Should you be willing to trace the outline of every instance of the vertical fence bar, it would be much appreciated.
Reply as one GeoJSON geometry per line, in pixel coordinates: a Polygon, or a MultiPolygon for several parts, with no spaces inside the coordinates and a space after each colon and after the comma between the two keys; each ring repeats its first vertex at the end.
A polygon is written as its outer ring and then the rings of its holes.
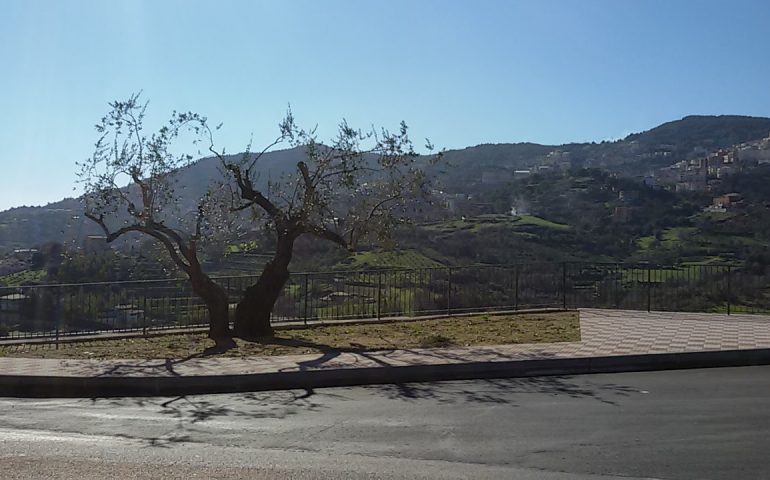
{"type": "Polygon", "coordinates": [[[651,280],[651,270],[652,272],[650,265],[647,265],[647,311],[650,312],[651,310],[651,289],[652,285],[651,280]]]}
{"type": "Polygon", "coordinates": [[[563,262],[562,265],[562,306],[563,310],[567,310],[567,262],[563,262]]]}
{"type": "Polygon", "coordinates": [[[304,303],[303,314],[304,324],[307,325],[308,317],[308,309],[309,287],[309,274],[306,273],[304,276],[304,303]]]}
{"type": "Polygon", "coordinates": [[[731,266],[727,266],[727,314],[731,316],[731,266]]]}
{"type": "Polygon", "coordinates": [[[377,303],[377,320],[381,319],[382,297],[382,272],[378,272],[377,303]]]}
{"type": "Polygon", "coordinates": [[[226,280],[226,286],[225,284],[226,291],[227,307],[227,311],[228,325],[230,325],[230,316],[231,318],[230,311],[230,306],[231,286],[230,279],[229,276],[226,280]]]}
{"type": "Polygon", "coordinates": [[[58,350],[59,348],[60,325],[61,317],[61,288],[56,288],[56,305],[54,313],[55,317],[55,326],[56,330],[55,335],[55,349],[58,350]]]}
{"type": "Polygon", "coordinates": [[[514,277],[514,310],[519,310],[519,289],[520,271],[520,267],[518,264],[515,268],[514,277]]]}
{"type": "Polygon", "coordinates": [[[146,282],[143,286],[143,294],[142,327],[142,335],[145,336],[147,335],[147,292],[148,294],[146,282]]]}
{"type": "Polygon", "coordinates": [[[447,299],[446,303],[447,303],[446,307],[448,315],[450,312],[451,314],[451,310],[452,288],[452,269],[451,267],[447,269],[448,277],[447,299]]]}

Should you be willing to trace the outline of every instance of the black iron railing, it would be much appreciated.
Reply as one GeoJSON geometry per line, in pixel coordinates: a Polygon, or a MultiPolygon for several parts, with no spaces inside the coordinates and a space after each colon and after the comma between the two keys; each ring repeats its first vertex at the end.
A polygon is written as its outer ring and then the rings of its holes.
{"type": "MultiPolygon", "coordinates": [[[[770,269],[756,268],[750,269],[727,265],[682,265],[674,266],[597,263],[530,263],[524,264],[360,271],[344,271],[292,274],[275,306],[272,319],[274,323],[359,318],[375,318],[483,311],[555,308],[606,308],[635,310],[770,313],[770,269]]],[[[142,281],[0,287],[0,337],[59,336],[108,331],[142,331],[203,326],[207,324],[207,311],[202,301],[193,294],[187,280],[142,281]]],[[[216,278],[228,294],[233,309],[247,287],[256,281],[256,275],[216,278]]]]}

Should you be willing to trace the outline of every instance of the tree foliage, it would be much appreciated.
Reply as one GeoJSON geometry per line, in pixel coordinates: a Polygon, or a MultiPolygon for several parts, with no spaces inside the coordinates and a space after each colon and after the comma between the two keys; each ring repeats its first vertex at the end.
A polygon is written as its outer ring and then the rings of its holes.
{"type": "MultiPolygon", "coordinates": [[[[332,242],[346,249],[354,249],[363,240],[383,241],[391,235],[395,226],[410,221],[410,205],[429,201],[430,187],[423,169],[428,164],[438,161],[440,154],[423,157],[415,151],[406,123],[402,122],[396,131],[372,128],[368,130],[356,129],[343,120],[339,125],[336,137],[322,144],[315,131],[299,128],[290,109],[279,126],[279,136],[263,150],[253,155],[250,150],[234,159],[215,149],[210,140],[210,151],[219,158],[223,169],[229,177],[229,207],[232,212],[250,211],[255,222],[263,222],[276,238],[276,253],[263,271],[257,283],[248,289],[236,312],[236,331],[245,336],[270,334],[270,313],[288,277],[288,266],[293,254],[294,242],[304,234],[332,242]],[[260,160],[269,149],[281,144],[300,149],[302,155],[292,173],[262,189],[258,187],[260,160]]],[[[211,136],[212,130],[203,122],[203,126],[211,136]]],[[[433,150],[429,140],[425,148],[433,150]]]]}
{"type": "Polygon", "coordinates": [[[209,309],[210,335],[214,338],[227,337],[229,333],[228,307],[227,294],[203,271],[199,257],[200,244],[227,224],[226,219],[218,214],[218,203],[210,200],[216,193],[210,190],[199,200],[193,212],[185,212],[179,202],[176,176],[179,170],[192,162],[193,156],[188,153],[176,153],[177,141],[188,141],[195,145],[200,139],[206,119],[198,114],[174,112],[169,121],[156,132],[147,134],[143,128],[147,103],[140,103],[138,93],[125,100],[110,103],[111,111],[95,126],[100,135],[91,158],[79,164],[79,179],[84,186],[85,215],[99,225],[109,243],[127,234],[141,234],[150,236],[162,244],[175,264],[190,278],[194,292],[202,298],[209,309]]]}
{"type": "Polygon", "coordinates": [[[383,129],[358,130],[342,120],[335,137],[327,143],[320,142],[315,131],[298,127],[290,110],[280,123],[278,137],[260,152],[229,156],[215,148],[212,129],[205,117],[191,112],[173,113],[170,120],[156,132],[147,135],[143,129],[147,104],[139,103],[139,94],[110,104],[111,110],[95,128],[101,134],[92,157],[80,165],[79,177],[85,188],[85,215],[98,224],[110,242],[126,234],[146,234],[162,244],[175,263],[192,281],[193,291],[205,301],[209,310],[212,338],[229,336],[227,295],[203,270],[198,256],[206,239],[223,238],[237,226],[262,224],[274,237],[276,250],[255,284],[247,289],[236,311],[236,334],[249,337],[271,335],[270,313],[289,276],[288,268],[296,240],[303,235],[331,242],[347,249],[354,249],[362,241],[382,241],[390,236],[395,226],[409,221],[415,204],[429,202],[430,189],[423,168],[439,159],[441,155],[420,156],[415,150],[404,122],[394,131],[383,129]],[[224,180],[212,178],[209,190],[199,201],[194,211],[184,212],[178,194],[177,173],[194,160],[190,153],[176,153],[177,143],[188,141],[195,145],[205,139],[209,150],[219,161],[224,180]],[[269,182],[265,189],[260,181],[260,161],[265,153],[276,146],[289,146],[300,152],[294,168],[282,178],[269,182]]]}

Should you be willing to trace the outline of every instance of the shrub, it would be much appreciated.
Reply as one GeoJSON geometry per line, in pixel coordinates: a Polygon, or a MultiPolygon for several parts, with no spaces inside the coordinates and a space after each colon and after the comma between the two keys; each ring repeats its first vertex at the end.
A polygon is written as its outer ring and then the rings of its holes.
{"type": "Polygon", "coordinates": [[[431,348],[448,347],[453,345],[453,341],[449,338],[439,334],[433,334],[423,337],[420,341],[420,346],[423,348],[431,348]]]}

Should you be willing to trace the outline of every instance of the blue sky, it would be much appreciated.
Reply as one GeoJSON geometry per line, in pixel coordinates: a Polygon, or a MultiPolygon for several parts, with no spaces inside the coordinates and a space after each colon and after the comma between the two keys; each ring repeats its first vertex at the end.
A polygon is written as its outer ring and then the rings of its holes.
{"type": "Polygon", "coordinates": [[[403,118],[417,138],[429,137],[438,147],[457,148],[478,144],[529,141],[552,144],[617,138],[692,114],[737,114],[770,116],[770,42],[766,26],[770,16],[770,2],[540,0],[278,1],[82,1],[2,0],[0,12],[0,210],[19,205],[38,205],[75,195],[75,162],[91,155],[96,135],[93,126],[108,109],[107,103],[141,90],[150,103],[149,126],[156,126],[173,110],[195,110],[224,125],[216,140],[229,151],[241,151],[253,134],[255,148],[275,137],[278,123],[290,102],[298,121],[330,136],[341,117],[356,125],[396,126],[403,118]]]}

